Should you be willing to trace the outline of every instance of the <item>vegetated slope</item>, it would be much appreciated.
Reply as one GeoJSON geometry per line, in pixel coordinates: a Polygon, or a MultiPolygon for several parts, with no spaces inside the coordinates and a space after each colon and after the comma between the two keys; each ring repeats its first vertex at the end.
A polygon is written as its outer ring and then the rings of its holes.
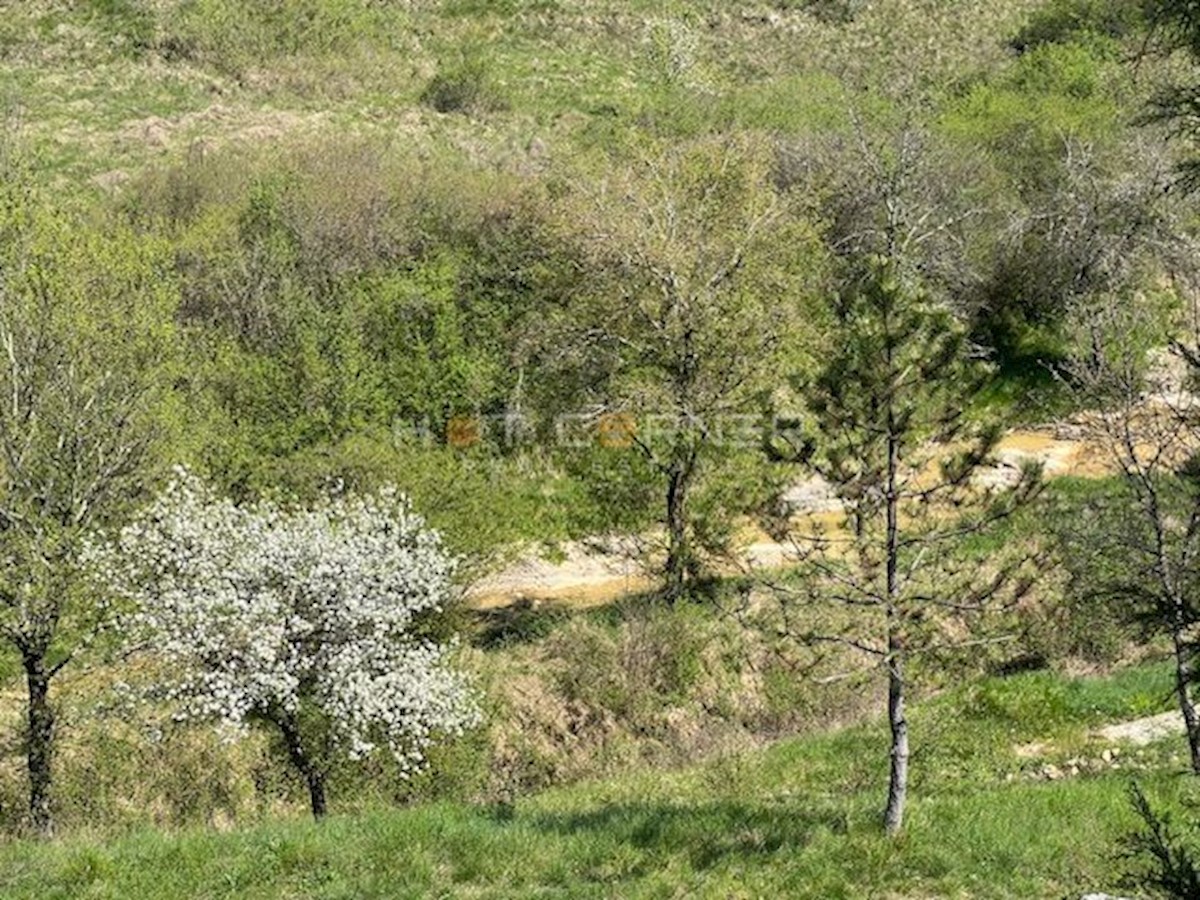
{"type": "MultiPolygon", "coordinates": [[[[403,412],[462,413],[486,395],[499,410],[524,383],[510,365],[508,313],[530,306],[531,285],[554,296],[580,260],[541,252],[559,235],[552,210],[529,210],[520,190],[537,181],[552,196],[588,185],[581,172],[613,173],[632,158],[738,131],[765,133],[789,188],[801,183],[796,147],[812,136],[854,137],[854,114],[880,119],[884,155],[919,97],[922,128],[966,145],[965,157],[986,163],[966,193],[997,196],[996,219],[1052,223],[1017,235],[1018,254],[987,270],[1005,313],[1035,313],[1002,358],[1040,372],[1046,310],[1064,307],[1044,271],[1058,274],[1061,200],[1097,184],[1104,225],[1124,225],[1106,193],[1146,157],[1126,119],[1138,102],[1115,41],[1091,37],[1017,55],[1005,46],[1032,3],[854,2],[671,3],[307,0],[292,4],[247,4],[226,0],[81,0],[5,4],[0,21],[0,76],[52,206],[86,205],[100,232],[152,245],[193,337],[178,400],[199,418],[187,435],[218,458],[208,473],[247,493],[400,479],[451,538],[467,548],[578,535],[579,484],[559,464],[466,452],[439,442],[409,446],[393,430],[403,412]],[[1094,150],[1098,165],[1070,168],[1094,150]]],[[[680,815],[616,810],[617,838],[589,839],[588,821],[609,830],[604,797],[579,801],[578,839],[535,825],[499,829],[491,817],[451,806],[365,826],[398,835],[351,859],[319,835],[296,851],[285,828],[247,843],[245,859],[224,870],[212,858],[241,850],[201,837],[190,877],[222,876],[205,893],[353,893],[444,890],[456,878],[485,892],[572,891],[582,877],[603,893],[609,880],[632,879],[634,892],[718,875],[731,885],[748,860],[767,859],[760,883],[803,886],[811,872],[772,868],[818,837],[780,830],[737,803],[708,817],[704,801],[680,815]],[[376,884],[351,873],[386,855],[376,884]],[[535,833],[546,846],[523,860],[535,833]],[[446,851],[437,829],[456,835],[446,851]]],[[[730,732],[746,730],[738,692],[695,690],[700,674],[735,678],[747,669],[735,652],[718,668],[691,645],[680,654],[676,620],[619,623],[617,637],[573,626],[498,672],[522,698],[501,736],[544,739],[546,747],[509,746],[511,793],[585,774],[713,752],[712,718],[729,718],[730,732]],[[575,754],[582,728],[596,743],[575,754]],[[559,683],[548,701],[538,681],[559,683]]],[[[62,771],[63,816],[76,828],[122,822],[219,820],[286,810],[288,792],[262,763],[261,746],[230,753],[190,734],[163,750],[129,729],[115,736],[80,690],[62,771]]],[[[881,881],[909,865],[872,838],[877,746],[839,790],[863,793],[855,828],[832,816],[828,895],[849,891],[854,867],[838,854],[875,859],[881,881]]],[[[48,850],[45,890],[135,893],[169,884],[103,854],[64,848],[61,873],[48,850]],[[104,880],[116,869],[145,884],[104,880]]],[[[453,744],[436,762],[425,797],[478,796],[479,763],[492,749],[453,744]]],[[[907,890],[927,894],[940,877],[973,883],[948,855],[945,830],[928,830],[907,890]]],[[[813,700],[793,669],[775,670],[779,728],[752,726],[755,737],[800,729],[791,714],[813,700]]],[[[18,820],[20,776],[17,740],[7,745],[1,784],[6,824],[18,820]]],[[[981,776],[980,803],[1026,795],[981,776]]],[[[627,513],[598,466],[604,512],[627,513]]],[[[618,523],[639,534],[647,519],[637,507],[618,523]]],[[[718,767],[703,786],[740,783],[718,767]]],[[[774,794],[739,785],[766,808],[774,794]]],[[[1118,793],[1104,785],[1105,809],[1118,809],[1118,793]]],[[[819,232],[830,209],[807,210],[819,232]]],[[[984,816],[969,797],[963,815],[984,816]]],[[[820,794],[816,779],[795,789],[820,794]]],[[[784,814],[805,821],[801,805],[784,814]]]]}
{"type": "Polygon", "coordinates": [[[113,185],[146,163],[224,144],[261,145],[316,131],[386,136],[416,151],[453,148],[489,165],[535,169],[542,154],[606,144],[617,131],[690,132],[712,128],[762,128],[781,132],[841,118],[838,88],[908,80],[914,90],[934,84],[947,89],[1004,59],[1006,41],[1034,1],[943,3],[932,0],[901,0],[865,5],[853,17],[829,14],[854,3],[714,2],[634,3],[611,0],[537,0],[485,3],[450,0],[382,4],[361,0],[309,0],[296,4],[244,4],[228,0],[81,0],[69,2],[5,2],[0,20],[0,77],[5,101],[19,108],[23,126],[42,151],[47,169],[74,183],[99,176],[100,185],[113,185]]]}
{"type": "Polygon", "coordinates": [[[1128,775],[1135,772],[1157,802],[1174,804],[1196,794],[1190,779],[1180,778],[1182,741],[1176,735],[1139,749],[1096,736],[1100,724],[1159,710],[1170,688],[1167,668],[1154,664],[1102,679],[1069,679],[1042,673],[990,680],[923,703],[912,720],[922,765],[906,837],[898,842],[881,837],[877,823],[885,774],[883,729],[872,724],[785,742],[767,749],[668,774],[632,775],[493,806],[433,805],[418,809],[336,817],[324,823],[281,822],[238,833],[135,834],[102,846],[83,838],[48,846],[21,842],[0,847],[0,891],[6,897],[189,898],[500,896],[592,897],[599,896],[984,897],[988,898],[1077,896],[1093,889],[1116,889],[1125,865],[1113,849],[1137,824],[1127,800],[1128,775]]]}

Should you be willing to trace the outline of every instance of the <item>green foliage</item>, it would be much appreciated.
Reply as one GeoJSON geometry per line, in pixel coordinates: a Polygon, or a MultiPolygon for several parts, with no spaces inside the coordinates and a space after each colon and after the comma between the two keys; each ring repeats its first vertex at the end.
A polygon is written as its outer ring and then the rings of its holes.
{"type": "Polygon", "coordinates": [[[484,450],[472,451],[418,441],[387,431],[364,431],[330,444],[321,444],[280,457],[263,459],[245,450],[246,478],[238,482],[248,494],[275,493],[302,498],[311,498],[338,482],[356,490],[371,490],[387,483],[397,484],[409,496],[431,525],[444,533],[449,548],[480,565],[526,542],[552,542],[569,537],[587,518],[578,509],[579,485],[534,460],[494,456],[484,450]]]}
{"type": "MultiPolygon", "coordinates": [[[[863,272],[852,272],[845,290],[831,302],[840,348],[828,356],[813,382],[802,385],[821,436],[821,464],[838,486],[854,486],[856,502],[863,485],[881,485],[888,467],[889,441],[895,441],[905,455],[892,463],[913,465],[909,457],[930,441],[943,439],[946,431],[967,436],[970,430],[961,415],[984,382],[985,371],[966,351],[966,333],[949,309],[931,299],[919,285],[907,280],[894,261],[878,258],[866,261],[863,272]],[[854,393],[843,391],[846,384],[858,386],[854,393]]],[[[866,498],[863,524],[880,513],[882,498],[866,498]]],[[[947,460],[946,476],[953,478],[953,463],[947,460]]],[[[968,454],[961,461],[969,465],[973,458],[968,454]]]]}
{"type": "Polygon", "coordinates": [[[1169,662],[1125,669],[1106,680],[1065,680],[1050,671],[1023,674],[1006,678],[992,678],[965,689],[960,701],[967,715],[1000,722],[1028,737],[1048,736],[1058,729],[1075,725],[1095,725],[1144,717],[1172,709],[1173,674],[1169,662]]]}
{"type": "Polygon", "coordinates": [[[1053,0],[1033,10],[1027,21],[1009,42],[1016,50],[1023,52],[1048,44],[1076,42],[1085,42],[1098,36],[1116,40],[1126,38],[1145,26],[1144,4],[1138,0],[1053,0]]]}
{"type": "Polygon", "coordinates": [[[658,474],[650,460],[628,447],[605,447],[590,433],[586,433],[583,446],[563,448],[556,455],[561,461],[562,468],[579,486],[572,512],[573,532],[578,536],[610,533],[640,533],[653,526],[657,520],[661,491],[658,474]]]}
{"type": "MultiPolygon", "coordinates": [[[[821,258],[810,226],[787,214],[771,183],[769,149],[758,140],[708,136],[694,142],[638,153],[625,175],[613,174],[602,190],[614,202],[598,203],[597,193],[575,186],[561,202],[564,234],[581,236],[594,277],[546,336],[560,347],[545,351],[558,365],[547,374],[564,386],[580,386],[571,402],[594,408],[599,423],[626,422],[618,442],[628,454],[642,454],[645,463],[627,465],[626,473],[646,476],[645,490],[659,493],[659,520],[666,531],[665,594],[676,600],[707,563],[705,551],[726,549],[734,516],[763,505],[754,480],[763,471],[744,462],[759,442],[752,428],[783,383],[779,370],[792,362],[811,338],[804,327],[808,301],[806,278],[821,258]],[[736,475],[738,488],[708,489],[736,475]],[[798,292],[779,303],[789,289],[798,292]]],[[[587,459],[594,464],[615,459],[610,455],[587,459]]]]}
{"type": "Polygon", "coordinates": [[[550,651],[565,662],[559,681],[565,697],[596,712],[627,720],[637,730],[649,734],[663,727],[664,709],[679,705],[692,695],[703,673],[703,650],[721,637],[697,610],[685,608],[675,612],[649,607],[623,619],[615,632],[592,624],[579,623],[556,634],[550,651]]]}
{"type": "Polygon", "coordinates": [[[1014,180],[1016,188],[1022,192],[1042,189],[1061,163],[1065,140],[1111,141],[1121,127],[1123,114],[1117,93],[1124,77],[1112,62],[1100,57],[1089,46],[1048,44],[1022,55],[1012,66],[993,79],[970,86],[961,97],[949,103],[942,117],[942,126],[949,134],[987,148],[996,164],[1014,180]]]}
{"type": "Polygon", "coordinates": [[[1174,827],[1170,813],[1157,812],[1135,782],[1130,789],[1132,803],[1142,822],[1142,828],[1126,838],[1127,852],[1138,868],[1131,873],[1127,883],[1152,890],[1156,895],[1177,900],[1190,900],[1200,895],[1200,868],[1197,863],[1194,833],[1182,839],[1174,827]]]}
{"type": "Polygon", "coordinates": [[[1138,90],[1128,71],[1103,43],[1043,44],[1028,51],[995,78],[974,85],[949,103],[941,115],[940,128],[954,141],[984,155],[993,195],[983,219],[994,226],[982,230],[970,254],[976,277],[964,290],[975,319],[974,336],[995,350],[1006,377],[1024,379],[1035,389],[1036,381],[1020,374],[1042,371],[1068,354],[1070,339],[1063,328],[1070,310],[1106,296],[1144,290],[1152,280],[1151,271],[1186,269],[1190,255],[1178,242],[1188,230],[1180,217],[1187,214],[1166,187],[1171,164],[1159,145],[1133,142],[1125,126],[1136,108],[1138,90]]]}
{"type": "MultiPolygon", "coordinates": [[[[1115,477],[1080,490],[1060,492],[1049,521],[1050,535],[1057,545],[1059,558],[1069,577],[1062,607],[1073,611],[1066,616],[1067,623],[1083,621],[1085,615],[1092,625],[1078,633],[1067,627],[1084,652],[1112,657],[1124,643],[1170,633],[1174,610],[1173,602],[1165,596],[1154,565],[1167,566],[1182,579],[1182,589],[1191,594],[1190,570],[1180,566],[1179,560],[1190,558],[1192,538],[1183,527],[1163,529],[1162,557],[1148,549],[1155,546],[1156,528],[1146,517],[1142,500],[1126,480],[1115,477]]],[[[1161,473],[1152,475],[1162,518],[1168,525],[1186,520],[1194,507],[1197,488],[1190,471],[1173,477],[1161,473]]],[[[1190,609],[1184,615],[1195,616],[1190,609]]]]}
{"type": "Polygon", "coordinates": [[[1195,5],[1189,0],[1144,0],[1145,13],[1151,24],[1157,29],[1167,48],[1184,50],[1194,57],[1200,57],[1200,20],[1195,5]]]}
{"type": "Polygon", "coordinates": [[[510,434],[509,415],[527,404],[539,415],[538,399],[547,387],[531,354],[529,332],[577,291],[572,247],[549,233],[537,205],[500,181],[442,171],[433,178],[385,156],[373,144],[339,150],[336,170],[330,167],[327,143],[319,142],[266,165],[237,155],[218,156],[150,177],[125,202],[126,214],[140,227],[172,233],[183,296],[181,315],[189,327],[191,369],[185,385],[195,437],[193,459],[236,493],[295,492],[306,498],[329,482],[399,481],[463,551],[491,552],[506,540],[553,540],[596,521],[596,506],[575,502],[583,496],[526,443],[539,434],[510,434]],[[449,432],[456,419],[476,429],[465,444],[454,446],[449,432]]]}
{"type": "MultiPolygon", "coordinates": [[[[1187,147],[1187,155],[1179,165],[1182,184],[1190,192],[1200,186],[1200,161],[1196,154],[1197,135],[1195,112],[1200,101],[1200,86],[1193,71],[1171,74],[1151,99],[1143,118],[1144,124],[1157,123],[1164,125],[1170,134],[1187,147]]],[[[1200,59],[1200,16],[1194,3],[1183,0],[1145,0],[1145,11],[1157,40],[1157,48],[1164,56],[1180,50],[1187,55],[1193,65],[1200,59]]]]}
{"type": "Polygon", "coordinates": [[[51,209],[16,171],[8,170],[0,186],[0,390],[8,400],[0,407],[0,641],[19,654],[25,676],[28,727],[24,734],[30,792],[27,807],[31,826],[44,836],[53,832],[52,760],[56,737],[50,683],[112,621],[113,610],[82,573],[81,558],[93,530],[112,527],[152,490],[170,454],[172,383],[178,361],[174,316],[178,295],[159,244],[120,230],[110,234],[80,229],[70,217],[51,209]]]}

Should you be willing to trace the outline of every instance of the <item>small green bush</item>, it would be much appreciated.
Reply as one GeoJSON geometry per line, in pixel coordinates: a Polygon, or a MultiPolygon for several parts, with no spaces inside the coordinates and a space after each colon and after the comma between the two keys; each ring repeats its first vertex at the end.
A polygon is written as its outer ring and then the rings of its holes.
{"type": "Polygon", "coordinates": [[[486,64],[480,59],[468,59],[440,71],[427,84],[420,96],[421,103],[441,113],[486,113],[503,111],[509,108],[509,103],[492,78],[486,64]]]}

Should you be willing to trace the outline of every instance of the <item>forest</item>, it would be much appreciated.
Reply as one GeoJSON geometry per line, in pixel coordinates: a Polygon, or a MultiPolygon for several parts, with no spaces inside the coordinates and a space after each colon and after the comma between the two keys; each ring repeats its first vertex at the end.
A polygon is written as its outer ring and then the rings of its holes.
{"type": "Polygon", "coordinates": [[[1200,897],[1200,7],[1186,0],[29,0],[0,3],[0,897],[1200,897]]]}

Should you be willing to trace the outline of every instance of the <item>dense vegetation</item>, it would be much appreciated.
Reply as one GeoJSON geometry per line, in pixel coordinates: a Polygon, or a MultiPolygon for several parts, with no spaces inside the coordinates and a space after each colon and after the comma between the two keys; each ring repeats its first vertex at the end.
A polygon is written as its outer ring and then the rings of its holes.
{"type": "MultiPolygon", "coordinates": [[[[1199,225],[1192,194],[1196,49],[1190,4],[1043,0],[773,0],[769,2],[562,0],[240,3],[229,0],[35,0],[3,8],[0,41],[0,786],[5,895],[335,895],[440,891],[658,894],[704,884],[716,893],[1047,895],[1120,880],[1115,845],[1138,824],[1123,781],[1111,772],[1030,784],[1095,749],[1089,728],[1176,707],[1188,722],[1192,765],[1200,772],[1200,728],[1193,699],[1199,534],[1194,383],[1200,360],[1194,314],[1199,225]],[[436,648],[459,633],[453,663],[473,676],[485,724],[460,735],[420,735],[428,765],[415,775],[405,752],[319,766],[334,818],[312,830],[273,821],[304,809],[306,786],[287,770],[287,728],[229,743],[207,729],[176,724],[167,702],[133,702],[128,683],[158,677],[163,658],[130,643],[156,595],[197,616],[180,571],[159,560],[114,594],[95,578],[96,546],[137,528],[178,465],[242,508],[281,517],[398,487],[459,560],[455,601],[405,585],[405,641],[436,648]],[[599,610],[521,601],[482,611],[468,599],[472,582],[514,560],[602,538],[635,560],[647,589],[599,610]],[[1078,434],[1101,460],[1088,480],[993,464],[1005,429],[1053,422],[1078,434]],[[799,516],[789,491],[819,477],[839,515],[799,516]],[[749,567],[744,546],[767,535],[779,564],[749,567]],[[164,855],[187,860],[172,883],[143,880],[164,855]],[[891,760],[890,842],[874,835],[891,760]],[[353,874],[360,855],[396,860],[369,877],[353,874]],[[65,842],[38,849],[24,839],[58,829],[65,842]],[[1072,833],[1075,815],[1095,817],[1097,833],[1072,833]],[[255,826],[220,838],[195,826],[255,826]],[[188,828],[177,840],[145,828],[188,828]]],[[[1173,778],[1188,746],[1177,737],[1152,744],[1139,760],[1152,809],[1192,792],[1173,778]]],[[[283,541],[256,598],[298,573],[293,601],[326,571],[283,541]]],[[[288,693],[322,711],[321,671],[288,693]]],[[[196,597],[219,594],[217,564],[194,581],[196,597]]],[[[205,543],[179,527],[163,559],[205,543]]],[[[296,648],[329,638],[302,617],[296,648]]],[[[283,704],[256,713],[277,725],[297,712],[283,704]]],[[[210,652],[191,663],[219,674],[226,663],[210,652]]]]}

